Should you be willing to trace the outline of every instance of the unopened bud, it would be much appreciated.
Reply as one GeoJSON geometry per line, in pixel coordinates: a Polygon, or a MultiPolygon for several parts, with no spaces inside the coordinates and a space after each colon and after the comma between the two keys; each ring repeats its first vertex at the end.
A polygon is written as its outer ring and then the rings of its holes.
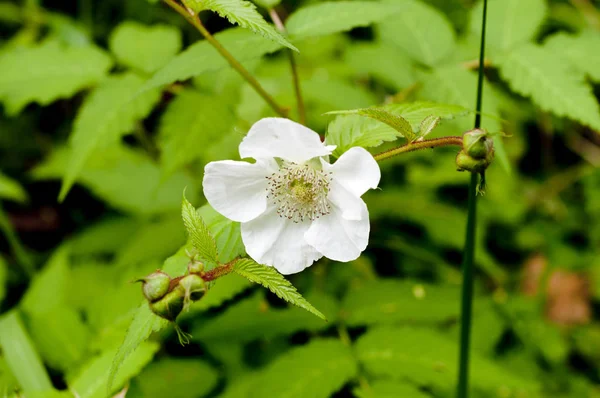
{"type": "Polygon", "coordinates": [[[199,274],[203,272],[204,268],[204,264],[200,261],[194,259],[193,258],[188,265],[188,273],[191,274],[199,274]]]}
{"type": "Polygon", "coordinates": [[[488,154],[488,157],[481,159],[477,159],[470,156],[463,150],[461,150],[456,158],[457,169],[460,171],[467,171],[479,173],[484,173],[487,168],[491,163],[494,157],[494,153],[493,151],[488,154]]]}
{"type": "Polygon", "coordinates": [[[179,281],[179,286],[185,291],[184,298],[184,308],[186,308],[190,305],[192,301],[196,301],[202,298],[206,291],[206,284],[204,280],[199,276],[195,274],[191,274],[184,277],[179,281]]]}
{"type": "Polygon", "coordinates": [[[184,305],[185,291],[182,287],[178,285],[171,291],[158,301],[149,304],[153,313],[161,317],[170,321],[174,321],[183,309],[184,305]]]}
{"type": "Polygon", "coordinates": [[[171,280],[169,275],[159,270],[138,281],[142,282],[142,290],[144,295],[149,302],[154,302],[160,299],[167,294],[171,280]]]}
{"type": "Polygon", "coordinates": [[[493,140],[485,130],[479,129],[475,129],[465,133],[463,136],[463,149],[467,155],[475,159],[487,159],[492,152],[493,155],[494,149],[493,140]]]}

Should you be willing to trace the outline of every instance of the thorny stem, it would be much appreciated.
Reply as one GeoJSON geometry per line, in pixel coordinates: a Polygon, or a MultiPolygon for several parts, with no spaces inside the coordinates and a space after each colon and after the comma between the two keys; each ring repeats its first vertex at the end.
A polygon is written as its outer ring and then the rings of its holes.
{"type": "MultiPolygon", "coordinates": [[[[473,296],[473,282],[476,230],[476,215],[477,193],[478,177],[477,173],[471,173],[468,198],[468,211],[464,255],[462,268],[463,272],[463,279],[461,305],[461,320],[460,339],[459,368],[457,388],[457,398],[468,398],[469,392],[469,359],[473,296]]],[[[487,0],[484,0],[482,23],[482,30],[480,47],[476,104],[476,111],[474,127],[477,129],[481,127],[481,113],[482,105],[485,50],[485,39],[487,8],[487,0]]]]}
{"type": "MultiPolygon", "coordinates": [[[[298,115],[300,124],[306,125],[306,113],[300,84],[297,66],[295,57],[294,52],[290,49],[286,49],[290,63],[297,106],[298,115]]],[[[283,23],[281,19],[277,13],[275,9],[270,9],[269,14],[272,20],[277,28],[282,34],[286,34],[287,32],[283,23]]]]}
{"type": "Polygon", "coordinates": [[[287,117],[287,111],[276,103],[277,102],[271,97],[254,77],[235,59],[233,55],[222,46],[210,33],[204,26],[200,20],[197,14],[177,3],[176,0],[163,0],[166,4],[182,16],[201,33],[201,34],[227,61],[254,89],[269,105],[276,113],[283,117],[287,117]]]}
{"type": "Polygon", "coordinates": [[[374,155],[375,161],[380,161],[405,153],[423,149],[447,146],[458,146],[462,148],[463,142],[462,137],[454,136],[444,137],[412,142],[396,148],[374,155]]]}

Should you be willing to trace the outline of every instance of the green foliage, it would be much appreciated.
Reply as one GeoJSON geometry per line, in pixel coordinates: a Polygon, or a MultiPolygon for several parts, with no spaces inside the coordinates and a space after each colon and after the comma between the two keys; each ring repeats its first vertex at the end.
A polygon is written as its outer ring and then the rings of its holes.
{"type": "Polygon", "coordinates": [[[157,70],[163,66],[178,53],[182,46],[181,39],[181,35],[178,29],[165,25],[146,26],[133,21],[128,21],[117,26],[111,35],[109,43],[111,51],[115,55],[119,62],[124,65],[146,73],[151,73],[157,70]]]}
{"type": "Polygon", "coordinates": [[[396,46],[407,54],[415,61],[430,66],[438,64],[450,54],[456,45],[455,33],[445,16],[432,7],[419,1],[412,0],[400,3],[404,7],[395,17],[385,21],[378,26],[382,41],[396,46]],[[435,29],[430,28],[435,25],[435,29]]]}
{"type": "Polygon", "coordinates": [[[373,383],[369,384],[368,387],[363,387],[355,393],[358,398],[395,398],[400,397],[423,398],[428,398],[428,395],[420,391],[413,385],[409,383],[383,379],[385,380],[377,380],[373,383]]]}
{"type": "Polygon", "coordinates": [[[0,346],[9,368],[24,392],[31,392],[51,390],[52,386],[51,382],[35,349],[22,323],[18,311],[12,311],[0,317],[0,346]]]}
{"type": "Polygon", "coordinates": [[[336,111],[330,112],[327,114],[337,115],[354,114],[367,117],[381,122],[396,130],[398,137],[403,137],[411,141],[415,138],[411,127],[407,120],[384,109],[380,108],[363,108],[365,109],[360,109],[344,111],[336,111]]]}
{"type": "Polygon", "coordinates": [[[595,129],[600,129],[600,110],[598,104],[593,95],[590,87],[586,85],[582,74],[574,74],[568,62],[541,47],[533,45],[524,45],[501,59],[499,65],[501,74],[508,82],[513,90],[525,96],[531,96],[538,105],[544,110],[576,120],[595,129]]]}
{"type": "Polygon", "coordinates": [[[284,37],[271,25],[267,23],[256,9],[255,5],[248,1],[242,0],[184,0],[184,2],[189,8],[198,13],[204,10],[210,10],[216,12],[222,17],[228,19],[230,23],[238,25],[290,49],[298,51],[296,47],[292,44],[284,37]]]}
{"type": "Polygon", "coordinates": [[[26,202],[28,198],[25,191],[18,182],[5,175],[0,172],[0,199],[6,199],[15,201],[20,202],[26,202]]]}
{"type": "Polygon", "coordinates": [[[553,55],[557,54],[570,62],[571,66],[585,73],[589,78],[595,82],[600,82],[600,55],[596,50],[600,45],[600,35],[592,31],[574,35],[563,33],[558,33],[551,36],[544,44],[544,48],[548,49],[553,55]]]}
{"type": "Polygon", "coordinates": [[[364,27],[396,15],[404,10],[402,6],[392,3],[357,1],[341,1],[337,2],[325,2],[304,7],[292,14],[286,22],[286,29],[293,39],[300,40],[316,36],[321,36],[346,31],[358,27],[364,27]]]}
{"type": "MultiPolygon", "coordinates": [[[[404,379],[434,388],[438,393],[453,391],[457,373],[456,355],[458,348],[457,344],[434,332],[429,329],[420,328],[401,327],[403,328],[383,328],[375,329],[360,338],[356,346],[356,352],[359,360],[366,370],[374,375],[404,379]]],[[[474,390],[500,397],[507,394],[518,394],[529,397],[535,397],[540,388],[537,384],[521,378],[490,361],[473,354],[471,358],[472,384],[474,390]]]]}
{"type": "Polygon", "coordinates": [[[115,142],[121,136],[134,130],[137,122],[148,114],[159,99],[159,91],[149,91],[140,96],[132,98],[143,84],[143,80],[134,74],[126,74],[118,77],[112,77],[104,81],[87,99],[78,115],[70,139],[71,154],[67,170],[59,196],[59,200],[63,200],[72,186],[89,157],[96,149],[100,149],[115,142]]]}
{"type": "MultiPolygon", "coordinates": [[[[140,91],[143,91],[180,81],[209,72],[213,72],[230,66],[226,60],[206,41],[201,41],[189,47],[174,58],[165,66],[156,72],[146,83],[140,91]]],[[[237,60],[243,62],[258,58],[281,49],[282,45],[239,28],[227,30],[214,36],[237,60]]]]}
{"type": "Polygon", "coordinates": [[[200,257],[200,259],[211,262],[217,262],[218,253],[216,243],[207,226],[203,220],[198,214],[196,210],[184,196],[182,203],[182,219],[191,241],[193,249],[197,252],[200,257]]]}
{"type": "Polygon", "coordinates": [[[215,96],[209,96],[193,90],[186,90],[180,93],[174,101],[170,103],[162,118],[159,133],[159,144],[161,151],[161,162],[166,173],[170,174],[185,165],[197,160],[207,161],[226,157],[231,153],[224,153],[222,148],[227,146],[225,141],[233,128],[233,114],[228,103],[215,96]]]}
{"type": "MultiPolygon", "coordinates": [[[[514,0],[490,0],[487,11],[489,16],[486,26],[486,45],[489,46],[490,54],[494,55],[498,53],[507,52],[518,45],[533,39],[538,31],[547,13],[547,4],[546,0],[530,0],[526,1],[514,0]]],[[[471,10],[470,21],[470,30],[476,37],[480,37],[481,33],[481,21],[483,2],[479,1],[475,7],[471,10]]]]}
{"type": "Polygon", "coordinates": [[[109,57],[102,51],[96,47],[66,47],[55,41],[48,41],[38,46],[25,49],[15,49],[0,57],[0,99],[4,104],[9,115],[16,115],[29,103],[36,102],[42,105],[47,105],[60,98],[67,98],[85,88],[92,86],[104,78],[112,63],[109,57]]]}
{"type": "Polygon", "coordinates": [[[297,292],[296,288],[279,273],[275,268],[259,264],[251,259],[241,259],[234,264],[234,272],[246,278],[252,282],[260,284],[267,288],[280,298],[305,310],[326,321],[326,317],[297,292]]]}

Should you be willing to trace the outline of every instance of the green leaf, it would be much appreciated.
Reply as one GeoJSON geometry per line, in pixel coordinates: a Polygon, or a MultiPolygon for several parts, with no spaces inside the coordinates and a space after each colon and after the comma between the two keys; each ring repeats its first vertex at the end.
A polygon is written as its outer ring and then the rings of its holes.
{"type": "MultiPolygon", "coordinates": [[[[146,154],[124,145],[113,145],[91,156],[82,171],[78,181],[110,205],[125,212],[140,215],[151,215],[159,213],[176,212],[180,210],[181,202],[181,193],[185,186],[190,188],[190,199],[194,201],[198,199],[194,181],[185,172],[178,172],[164,179],[161,178],[162,172],[156,163],[151,160],[146,154]]],[[[66,148],[58,147],[45,162],[37,166],[33,173],[35,179],[54,179],[62,176],[68,171],[68,160],[71,156],[66,148]]]]}
{"type": "Polygon", "coordinates": [[[233,270],[240,275],[255,283],[261,284],[282,299],[308,311],[326,321],[326,317],[298,293],[295,287],[280,274],[275,268],[259,264],[251,259],[241,259],[235,263],[233,270]]]}
{"type": "Polygon", "coordinates": [[[171,398],[189,398],[192,391],[194,396],[201,397],[211,392],[217,384],[218,380],[218,374],[216,370],[205,362],[190,358],[164,358],[147,366],[132,382],[130,387],[127,393],[127,397],[158,398],[168,397],[171,398]],[[164,382],[168,379],[168,383],[164,382]]]}
{"type": "Polygon", "coordinates": [[[181,35],[179,29],[166,25],[160,25],[148,26],[132,21],[126,21],[117,26],[109,38],[109,46],[111,50],[115,55],[119,62],[127,66],[148,73],[152,73],[162,67],[180,51],[182,44],[181,35]]]}
{"type": "MultiPolygon", "coordinates": [[[[291,307],[282,309],[270,307],[264,296],[264,291],[259,291],[249,298],[242,300],[228,308],[216,318],[207,321],[202,319],[192,331],[195,340],[212,343],[217,341],[234,342],[248,342],[258,339],[270,339],[277,336],[288,335],[300,331],[316,332],[329,327],[329,323],[325,323],[299,308],[291,307]]],[[[330,298],[321,294],[313,294],[308,296],[313,303],[327,313],[336,314],[337,310],[337,303],[330,298]]],[[[221,283],[220,278],[211,290],[219,287],[221,283]]],[[[235,278],[245,280],[235,274],[235,278]]]]}
{"type": "Polygon", "coordinates": [[[27,394],[31,392],[49,390],[53,389],[50,379],[23,325],[18,312],[14,310],[0,317],[0,347],[10,370],[17,380],[23,392],[27,394]]]}
{"type": "MultiPolygon", "coordinates": [[[[277,358],[263,370],[253,375],[248,379],[242,379],[241,383],[250,384],[247,389],[245,385],[235,394],[224,393],[224,396],[239,398],[260,398],[267,397],[290,398],[327,398],[331,396],[356,375],[358,371],[356,362],[350,349],[338,340],[313,340],[309,344],[295,348],[277,358]]],[[[234,382],[233,388],[237,387],[234,382]]]]}
{"type": "Polygon", "coordinates": [[[356,27],[365,27],[393,16],[404,10],[402,5],[390,3],[359,1],[340,1],[336,2],[325,2],[311,5],[301,8],[292,14],[286,22],[286,28],[289,34],[295,39],[299,40],[311,37],[327,35],[350,30],[356,27]]]}
{"type": "Polygon", "coordinates": [[[445,103],[439,103],[423,101],[401,103],[386,105],[385,108],[391,112],[402,117],[408,121],[415,132],[422,134],[421,128],[428,125],[427,120],[432,117],[438,117],[443,120],[450,120],[455,118],[464,116],[469,114],[469,109],[463,106],[457,105],[450,105],[451,102],[445,103]]]}
{"type": "Polygon", "coordinates": [[[189,311],[181,315],[181,319],[191,318],[198,313],[221,305],[244,291],[251,286],[249,281],[234,274],[230,274],[219,278],[218,282],[213,284],[202,299],[192,304],[189,311]]]}
{"type": "Polygon", "coordinates": [[[8,265],[5,260],[1,255],[0,258],[0,305],[1,305],[6,295],[6,284],[8,276],[8,265]]]}
{"type": "Polygon", "coordinates": [[[208,226],[216,242],[217,246],[218,258],[221,263],[227,263],[238,257],[245,255],[245,248],[241,238],[240,223],[232,221],[214,210],[210,205],[207,204],[198,209],[198,214],[208,226]]]}
{"type": "Polygon", "coordinates": [[[280,4],[281,2],[281,0],[254,0],[254,3],[258,4],[259,6],[264,8],[267,9],[271,9],[280,4]]]}
{"type": "Polygon", "coordinates": [[[382,41],[396,46],[418,62],[431,66],[441,63],[454,49],[456,45],[455,33],[450,23],[445,16],[433,7],[416,0],[410,0],[403,3],[403,10],[393,18],[385,21],[379,25],[379,31],[382,41]]]}
{"type": "Polygon", "coordinates": [[[156,90],[146,92],[139,96],[132,98],[143,84],[143,79],[133,74],[126,74],[121,76],[114,76],[104,81],[85,101],[77,116],[69,143],[72,150],[68,165],[59,196],[59,200],[63,200],[79,175],[91,154],[110,144],[117,142],[122,135],[132,132],[135,128],[135,123],[147,116],[160,98],[160,92],[156,90]]]}
{"type": "Polygon", "coordinates": [[[373,119],[381,122],[396,130],[397,136],[404,137],[411,141],[415,138],[415,134],[413,133],[412,128],[408,121],[402,117],[394,114],[383,108],[364,108],[360,109],[341,111],[335,111],[329,112],[326,114],[339,115],[344,115],[355,114],[373,119]]]}
{"type": "Polygon", "coordinates": [[[400,136],[397,131],[388,126],[376,121],[363,118],[357,115],[345,115],[338,116],[328,125],[326,137],[326,143],[329,145],[335,145],[337,146],[333,153],[334,157],[339,157],[346,151],[352,147],[357,146],[366,148],[379,146],[385,141],[394,141],[400,136]],[[385,128],[380,127],[385,126],[385,128]]]}
{"type": "MultiPolygon", "coordinates": [[[[203,40],[194,44],[171,60],[167,65],[156,72],[139,91],[144,91],[178,81],[182,81],[208,72],[213,72],[225,68],[230,68],[229,64],[207,41],[203,40]]],[[[280,44],[271,41],[240,28],[226,30],[213,36],[239,61],[243,62],[261,57],[266,54],[272,53],[282,48],[280,44]]]]}
{"type": "Polygon", "coordinates": [[[26,49],[17,48],[8,53],[3,54],[0,58],[0,100],[5,103],[6,111],[9,115],[14,115],[20,112],[29,103],[36,102],[42,105],[46,105],[60,98],[68,98],[83,89],[92,86],[102,79],[108,71],[112,64],[110,58],[101,50],[92,46],[65,47],[55,41],[48,41],[38,46],[26,49]]]}
{"type": "Polygon", "coordinates": [[[600,130],[600,109],[590,86],[586,84],[582,74],[573,72],[568,62],[545,49],[535,45],[525,45],[511,52],[499,60],[500,73],[514,91],[524,96],[530,97],[541,109],[551,112],[557,115],[573,119],[596,130],[600,130]]]}
{"type": "MultiPolygon", "coordinates": [[[[490,48],[492,55],[494,51],[505,52],[525,42],[532,40],[539,29],[546,15],[547,9],[547,4],[546,0],[489,0],[487,13],[489,17],[486,23],[486,45],[490,48]]],[[[477,37],[481,37],[481,23],[483,2],[479,1],[477,5],[471,9],[470,26],[470,31],[477,37]]]]}
{"type": "Polygon", "coordinates": [[[354,391],[357,398],[396,398],[400,397],[421,398],[428,398],[431,396],[420,391],[413,384],[406,382],[402,382],[391,380],[377,380],[369,384],[368,388],[361,387],[359,390],[354,391]]]}
{"type": "Polygon", "coordinates": [[[418,138],[422,138],[428,135],[438,125],[441,120],[441,117],[433,115],[429,115],[421,122],[419,131],[418,138]]]}
{"type": "Polygon", "coordinates": [[[378,324],[413,323],[422,323],[443,322],[458,316],[458,307],[456,303],[460,295],[459,289],[452,286],[446,286],[432,285],[414,282],[382,279],[369,282],[357,289],[349,289],[342,305],[342,311],[345,317],[345,322],[350,326],[378,324]]]}
{"type": "Polygon", "coordinates": [[[27,194],[18,182],[5,175],[0,172],[0,199],[6,199],[11,200],[22,203],[28,200],[27,194]]]}
{"type": "Polygon", "coordinates": [[[201,216],[199,216],[195,208],[187,200],[184,194],[182,204],[182,216],[183,222],[188,233],[193,247],[203,261],[205,260],[216,263],[218,262],[218,253],[215,240],[201,216]]]}
{"type": "Polygon", "coordinates": [[[69,377],[68,380],[69,389],[78,397],[83,398],[103,398],[107,396],[107,393],[112,393],[122,386],[130,379],[141,371],[151,360],[160,347],[157,343],[145,342],[132,355],[127,358],[115,376],[112,384],[107,392],[107,378],[114,378],[110,372],[111,368],[111,363],[115,355],[115,350],[108,351],[89,361],[83,368],[76,377],[69,377]]]}
{"type": "Polygon", "coordinates": [[[600,46],[600,33],[592,31],[588,31],[577,35],[572,35],[565,33],[558,33],[553,35],[544,43],[544,47],[550,52],[566,59],[571,63],[571,66],[583,72],[587,75],[595,82],[600,82],[600,54],[597,50],[600,46]]]}
{"type": "Polygon", "coordinates": [[[185,165],[197,160],[213,160],[212,152],[222,151],[223,137],[233,130],[235,117],[227,102],[215,96],[209,96],[193,90],[184,90],[169,105],[162,117],[161,122],[158,141],[161,149],[161,162],[167,175],[185,165]]]}
{"type": "Polygon", "coordinates": [[[63,372],[71,369],[84,357],[91,333],[81,319],[81,315],[71,308],[64,305],[52,309],[51,311],[29,315],[27,324],[31,332],[31,336],[34,342],[45,362],[53,368],[62,370],[63,372]]]}
{"type": "Polygon", "coordinates": [[[210,10],[216,12],[222,17],[228,19],[230,23],[238,25],[277,43],[298,52],[298,49],[277,31],[273,26],[266,22],[257,10],[255,5],[248,1],[242,0],[183,0],[184,3],[195,12],[200,12],[204,10],[210,10]]]}
{"type": "MultiPolygon", "coordinates": [[[[456,343],[429,329],[421,328],[401,327],[403,328],[382,328],[372,329],[360,338],[356,343],[355,350],[359,360],[367,372],[374,375],[408,380],[421,386],[433,387],[437,393],[454,391],[457,371],[456,355],[458,351],[458,347],[456,343]]],[[[540,386],[534,382],[520,377],[490,361],[479,356],[474,351],[471,355],[471,383],[473,391],[486,392],[486,396],[498,396],[515,395],[530,396],[539,390],[540,386]]]]}

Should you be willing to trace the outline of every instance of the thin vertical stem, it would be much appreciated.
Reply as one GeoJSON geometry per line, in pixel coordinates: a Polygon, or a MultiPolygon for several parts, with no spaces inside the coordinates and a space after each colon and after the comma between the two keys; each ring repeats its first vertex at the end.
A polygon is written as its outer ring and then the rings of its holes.
{"type": "MultiPolygon", "coordinates": [[[[306,113],[299,78],[297,66],[294,52],[290,49],[286,49],[290,63],[295,94],[299,121],[302,124],[306,124],[306,113]]],[[[286,34],[286,29],[275,9],[270,9],[269,14],[272,20],[277,28],[281,33],[286,34]]]]}
{"type": "MultiPolygon", "coordinates": [[[[469,371],[470,343],[473,296],[473,283],[476,229],[476,216],[477,194],[478,177],[477,173],[471,173],[468,197],[468,212],[464,256],[462,268],[463,272],[463,279],[461,303],[461,322],[460,339],[459,368],[457,388],[457,398],[468,398],[469,392],[469,371]]],[[[480,128],[481,124],[481,116],[483,89],[485,46],[485,38],[487,11],[487,0],[484,0],[483,9],[481,42],[480,47],[479,68],[476,103],[475,128],[480,128]]]]}
{"type": "Polygon", "coordinates": [[[194,13],[180,5],[174,0],[164,0],[165,3],[182,16],[199,31],[209,44],[213,46],[226,60],[254,89],[268,104],[276,113],[283,117],[287,117],[287,111],[278,104],[266,91],[260,84],[244,67],[239,61],[216,40],[204,26],[200,20],[197,14],[194,13]]]}

